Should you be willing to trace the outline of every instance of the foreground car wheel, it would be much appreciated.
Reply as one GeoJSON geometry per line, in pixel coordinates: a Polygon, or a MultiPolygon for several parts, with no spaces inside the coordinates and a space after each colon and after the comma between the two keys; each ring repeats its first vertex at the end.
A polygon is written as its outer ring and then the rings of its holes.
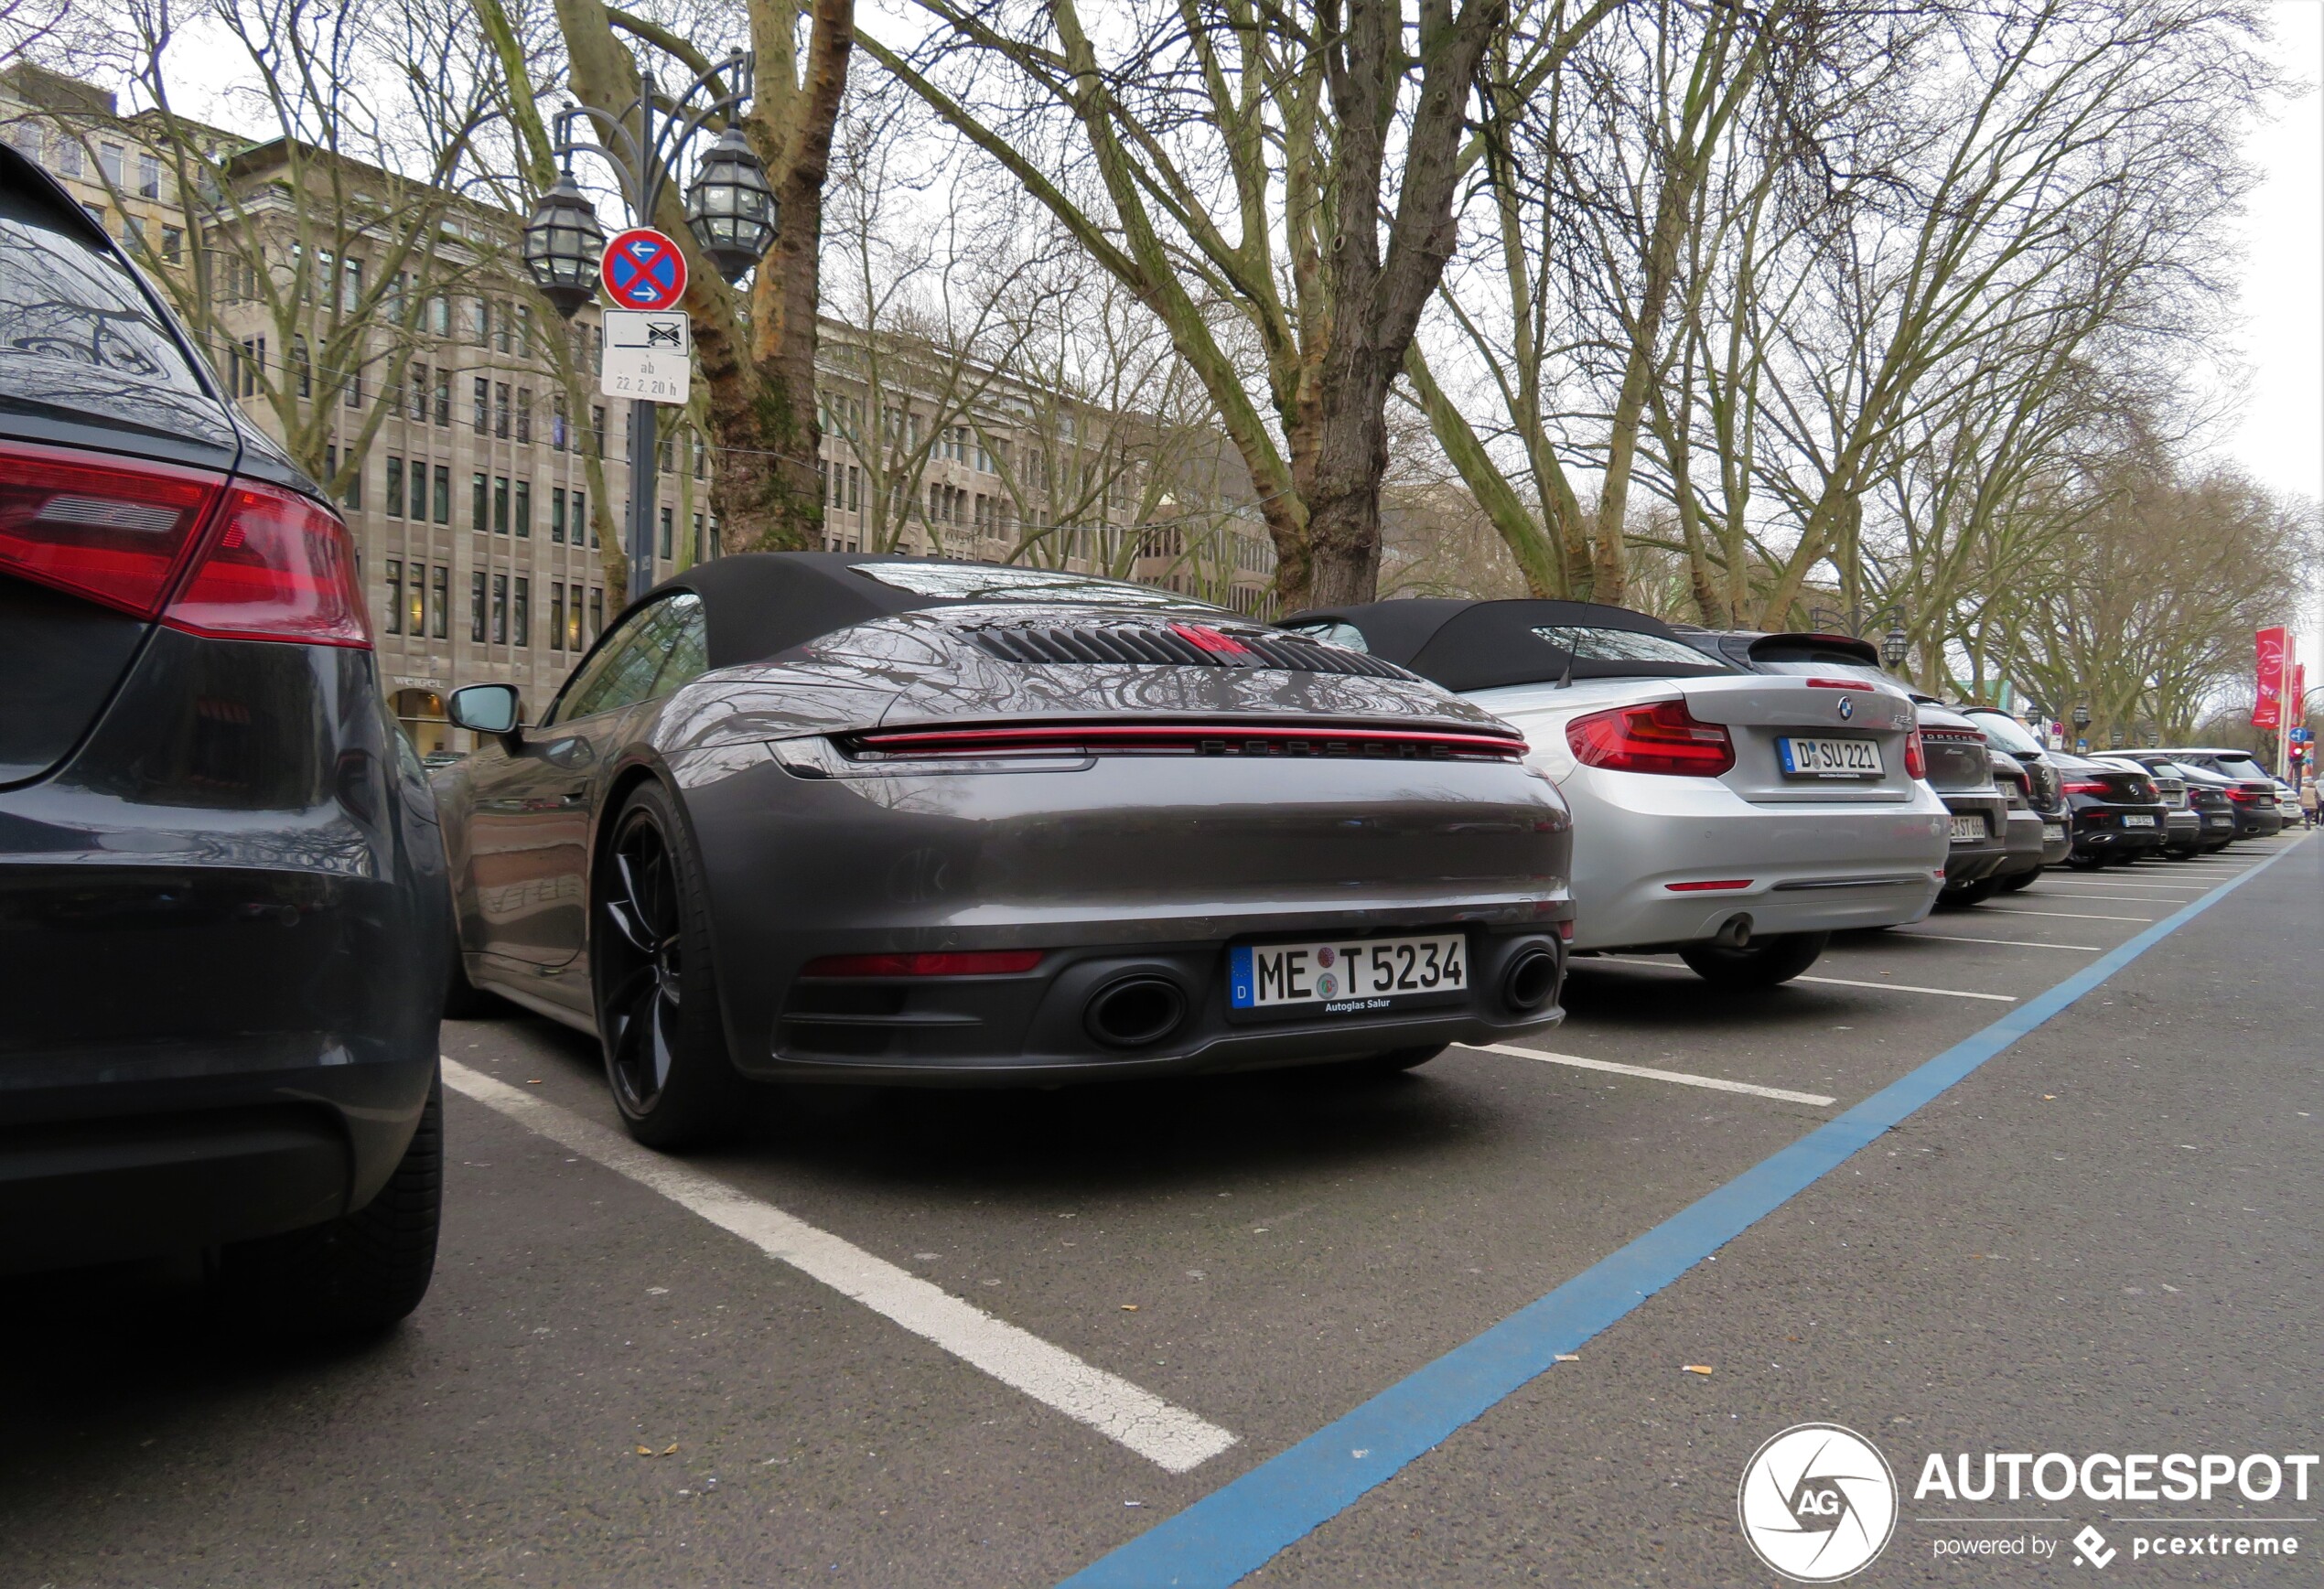
{"type": "Polygon", "coordinates": [[[669,795],[659,784],[645,784],[629,795],[614,821],[612,840],[598,877],[591,934],[592,982],[608,1079],[615,1101],[633,1138],[665,1150],[707,1140],[730,1121],[743,1088],[728,1057],[719,1016],[701,868],[669,795]]]}
{"type": "Polygon", "coordinates": [[[440,1071],[410,1143],[386,1185],[367,1207],[317,1227],[224,1246],[217,1254],[211,1277],[220,1311],[230,1328],[276,1339],[367,1334],[386,1328],[410,1314],[424,1297],[431,1281],[438,1238],[442,1177],[442,1109],[440,1071]]]}
{"type": "Polygon", "coordinates": [[[1739,949],[1711,942],[1690,943],[1679,950],[1681,960],[1707,981],[1721,987],[1742,989],[1773,987],[1801,975],[1818,959],[1829,941],[1829,932],[1771,935],[1755,939],[1739,949]]]}

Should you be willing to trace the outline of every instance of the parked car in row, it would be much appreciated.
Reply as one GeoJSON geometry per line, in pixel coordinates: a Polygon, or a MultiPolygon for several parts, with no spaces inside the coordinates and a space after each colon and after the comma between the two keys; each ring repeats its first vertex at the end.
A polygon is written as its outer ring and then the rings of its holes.
{"type": "Polygon", "coordinates": [[[1575,813],[1576,950],[1674,951],[1703,977],[1727,985],[1765,986],[1789,980],[1813,965],[1834,930],[1897,925],[1926,916],[1945,876],[1950,817],[1924,781],[1928,769],[1911,702],[1896,689],[1845,674],[1766,677],[1702,651],[1661,620],[1622,608],[1569,601],[1406,599],[1304,612],[1284,620],[1284,628],[1406,667],[1523,731],[1531,762],[1557,787],[1575,813]]]}
{"type": "Polygon", "coordinates": [[[2201,838],[2202,821],[2192,804],[2188,785],[2174,765],[2167,761],[2144,761],[2113,753],[2093,758],[2101,763],[2146,774],[2152,781],[2164,808],[2164,838],[2156,852],[2167,859],[2190,858],[2201,838]]]}
{"type": "MultiPolygon", "coordinates": [[[[2024,886],[2043,870],[2050,827],[2034,806],[2033,780],[2028,768],[2007,753],[1987,746],[1993,779],[2004,797],[2007,821],[2005,852],[2000,863],[1984,878],[1958,896],[1948,890],[1946,897],[1956,904],[1975,904],[2008,888],[2024,886]]],[[[2060,849],[2071,848],[2068,843],[2061,841],[2060,849]]]]}
{"type": "Polygon", "coordinates": [[[2278,785],[2246,752],[2226,747],[2159,747],[2154,752],[2182,767],[2204,771],[2230,780],[2226,791],[2233,811],[2236,838],[2271,837],[2281,832],[2286,823],[2278,785]]]}
{"type": "Polygon", "coordinates": [[[385,709],[348,530],[315,485],[242,415],[161,298],[66,190],[12,149],[0,145],[0,1271],[16,1272],[186,1252],[203,1253],[221,1304],[245,1328],[275,1332],[373,1329],[408,1314],[430,1283],[442,1165],[436,1007],[449,917],[434,805],[419,765],[385,709]]]}
{"type": "Polygon", "coordinates": [[[2109,754],[2107,759],[2148,770],[2168,800],[2176,790],[2183,800],[2185,818],[2182,821],[2178,800],[2174,800],[2172,836],[2168,839],[2162,852],[2170,858],[2184,859],[2225,848],[2236,836],[2236,803],[2232,795],[2236,781],[2196,767],[2181,765],[2157,750],[2127,750],[2109,754]]]}
{"type": "Polygon", "coordinates": [[[1972,904],[1990,896],[2007,867],[2007,806],[1995,781],[1982,731],[1975,725],[1882,669],[1877,649],[1865,640],[1828,633],[1771,633],[1691,628],[1681,632],[1690,644],[1750,671],[1857,683],[1899,693],[1913,702],[1926,763],[1921,776],[1941,799],[1949,815],[1942,899],[1949,904],[1972,904]]]}
{"type": "Polygon", "coordinates": [[[1388,661],[1283,632],[1161,589],[1047,570],[831,553],[726,556],[673,576],[612,624],[532,724],[508,685],[470,685],[449,697],[450,716],[486,743],[436,778],[462,941],[452,1001],[489,990],[599,1038],[616,1107],[640,1141],[670,1147],[723,1129],[746,1079],[1016,1085],[1329,1062],[1373,1072],[1419,1065],[1450,1044],[1503,1041],[1556,1022],[1572,907],[1568,807],[1511,726],[1388,661]]]}
{"type": "Polygon", "coordinates": [[[2070,810],[2051,753],[2015,716],[1996,707],[1964,705],[1958,713],[1980,730],[1995,763],[1997,778],[2007,776],[2007,768],[2015,767],[2019,783],[2018,800],[2040,821],[2040,863],[2032,868],[2008,867],[1996,870],[1995,892],[2017,891],[2031,885],[2046,868],[2062,864],[2072,852],[2070,810]]]}
{"type": "Polygon", "coordinates": [[[2128,863],[2160,852],[2166,843],[2168,809],[2150,776],[2145,770],[2123,764],[2059,753],[2056,758],[2071,813],[2073,847],[2067,864],[2081,870],[2128,863]]]}

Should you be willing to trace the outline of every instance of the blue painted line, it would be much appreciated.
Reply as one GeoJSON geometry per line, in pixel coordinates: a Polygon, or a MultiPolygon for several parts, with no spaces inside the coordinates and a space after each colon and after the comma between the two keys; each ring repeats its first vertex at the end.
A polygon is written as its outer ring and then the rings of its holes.
{"type": "Polygon", "coordinates": [[[1573,1351],[1986,1062],[2076,1003],[2154,946],[2292,852],[2289,847],[2235,877],[1762,1162],[1562,1285],[1292,1446],[1064,1581],[1060,1589],[1226,1589],[1553,1366],[1557,1353],[1573,1351]]]}

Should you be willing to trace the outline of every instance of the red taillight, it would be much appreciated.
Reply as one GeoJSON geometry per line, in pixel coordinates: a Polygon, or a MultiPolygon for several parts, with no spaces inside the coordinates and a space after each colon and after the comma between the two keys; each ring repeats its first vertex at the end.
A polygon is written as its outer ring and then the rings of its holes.
{"type": "Polygon", "coordinates": [[[2253,791],[2237,787],[2229,789],[2224,791],[2230,800],[2241,803],[2248,803],[2258,798],[2253,791]]]}
{"type": "Polygon", "coordinates": [[[1867,682],[1821,678],[1810,678],[1805,681],[1807,687],[1860,691],[1868,688],[1867,682]]]}
{"type": "Polygon", "coordinates": [[[1249,654],[1250,648],[1235,639],[1210,627],[1172,622],[1168,627],[1173,632],[1205,652],[1225,655],[1249,654]]]}
{"type": "Polygon", "coordinates": [[[206,522],[225,482],[223,476],[205,470],[10,442],[0,446],[0,570],[145,617],[157,613],[196,532],[206,522]]]}
{"type": "Polygon", "coordinates": [[[1664,886],[1667,891],[1685,893],[1695,892],[1737,890],[1750,887],[1752,879],[1741,879],[1671,883],[1664,886]]]}
{"type": "Polygon", "coordinates": [[[2107,787],[2103,783],[2089,781],[2069,781],[2060,786],[2063,793],[2098,796],[2109,793],[2107,787]]]}
{"type": "Polygon", "coordinates": [[[1264,724],[1119,724],[1090,723],[879,730],[855,735],[851,743],[857,752],[892,757],[945,759],[1132,754],[1401,757],[1486,757],[1508,761],[1521,760],[1527,747],[1522,737],[1487,733],[1345,727],[1332,725],[1292,725],[1264,724]]]}
{"type": "Polygon", "coordinates": [[[1908,733],[1905,744],[1905,770],[1909,778],[1923,779],[1927,773],[1926,751],[1921,731],[1917,727],[1908,733]]]}
{"type": "Polygon", "coordinates": [[[1683,698],[1641,706],[1617,708],[1576,717],[1566,725],[1567,743],[1576,759],[1584,765],[1615,770],[1686,776],[1716,777],[1731,769],[1736,762],[1731,739],[1724,726],[1703,724],[1691,715],[1683,698]]]}
{"type": "Polygon", "coordinates": [[[355,573],[351,544],[344,524],[329,510],[296,492],[239,479],[229,487],[214,529],[205,538],[202,554],[180,593],[162,615],[165,624],[201,635],[371,648],[371,638],[355,573]]]}
{"type": "Polygon", "coordinates": [[[808,977],[957,977],[1020,974],[1036,969],[1046,952],[1036,949],[1020,950],[857,954],[823,957],[808,962],[800,974],[808,977]]]}

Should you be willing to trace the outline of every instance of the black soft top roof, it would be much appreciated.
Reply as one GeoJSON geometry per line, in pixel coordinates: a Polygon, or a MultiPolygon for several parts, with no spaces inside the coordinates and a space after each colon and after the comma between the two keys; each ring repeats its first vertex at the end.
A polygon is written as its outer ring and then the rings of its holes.
{"type": "Polygon", "coordinates": [[[1062,571],[909,556],[820,553],[737,553],[698,564],[656,585],[645,600],[675,592],[694,593],[705,604],[710,667],[720,668],[760,661],[853,625],[907,611],[997,603],[1144,608],[1209,618],[1233,617],[1223,609],[1165,590],[1062,571]]]}
{"type": "Polygon", "coordinates": [[[1372,654],[1399,664],[1456,693],[1557,681],[1570,670],[1575,679],[1641,676],[1673,677],[1723,675],[1736,670],[1706,654],[1699,667],[1678,662],[1650,664],[1573,657],[1569,650],[1535,632],[1543,628],[1596,628],[1631,631],[1685,643],[1685,639],[1662,620],[1629,609],[1588,602],[1541,599],[1476,600],[1458,598],[1413,598],[1305,611],[1280,621],[1286,627],[1336,620],[1357,628],[1372,654]]]}

